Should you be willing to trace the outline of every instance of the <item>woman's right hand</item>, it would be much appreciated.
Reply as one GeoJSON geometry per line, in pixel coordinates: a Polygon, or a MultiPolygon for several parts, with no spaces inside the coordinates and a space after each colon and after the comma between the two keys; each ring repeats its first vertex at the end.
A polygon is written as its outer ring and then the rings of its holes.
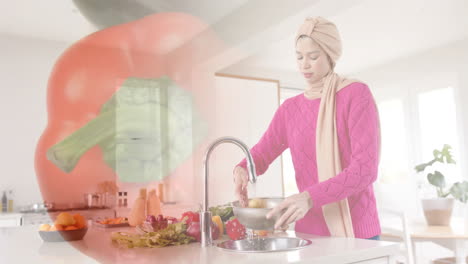
{"type": "Polygon", "coordinates": [[[241,206],[243,207],[247,207],[248,203],[248,195],[247,191],[248,181],[248,174],[247,170],[242,167],[236,166],[233,172],[234,175],[235,191],[236,196],[239,201],[241,206]]]}

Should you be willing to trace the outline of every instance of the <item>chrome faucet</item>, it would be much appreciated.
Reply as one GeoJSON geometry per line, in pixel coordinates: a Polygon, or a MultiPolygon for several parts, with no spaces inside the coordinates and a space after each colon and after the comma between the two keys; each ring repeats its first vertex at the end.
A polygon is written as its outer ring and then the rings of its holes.
{"type": "Polygon", "coordinates": [[[231,143],[236,145],[240,147],[244,152],[246,156],[247,162],[247,167],[250,173],[249,180],[251,183],[255,183],[257,179],[256,171],[254,162],[250,152],[247,146],[243,142],[238,139],[231,137],[222,137],[213,142],[209,147],[205,155],[204,162],[204,182],[203,187],[204,195],[203,206],[203,210],[200,214],[201,234],[201,247],[207,247],[213,244],[211,233],[211,220],[212,218],[210,210],[209,212],[208,199],[208,186],[209,164],[209,159],[212,152],[217,146],[223,143],[231,143]]]}

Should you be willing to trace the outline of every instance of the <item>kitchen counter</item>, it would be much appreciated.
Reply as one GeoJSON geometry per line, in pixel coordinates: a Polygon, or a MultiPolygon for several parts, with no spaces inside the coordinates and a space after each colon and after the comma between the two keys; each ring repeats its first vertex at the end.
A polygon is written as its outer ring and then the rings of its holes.
{"type": "MultiPolygon", "coordinates": [[[[66,211],[72,214],[78,213],[84,216],[88,219],[95,220],[100,220],[108,218],[120,217],[124,217],[130,214],[131,209],[127,207],[117,207],[115,208],[73,208],[60,210],[36,211],[26,211],[7,213],[0,212],[0,228],[7,227],[13,227],[23,225],[35,225],[51,223],[52,219],[56,218],[59,213],[66,211]]],[[[183,212],[190,211],[197,211],[200,209],[200,205],[187,203],[172,203],[168,204],[162,204],[162,210],[164,211],[164,215],[180,216],[183,212]]]]}
{"type": "Polygon", "coordinates": [[[108,229],[91,226],[82,241],[50,243],[43,242],[38,233],[38,226],[32,226],[5,228],[0,228],[0,263],[84,263],[130,263],[134,264],[149,263],[267,263],[285,263],[289,262],[300,263],[352,263],[359,262],[371,264],[384,263],[394,263],[392,256],[398,252],[398,244],[379,241],[354,239],[321,237],[292,232],[274,234],[278,236],[296,236],[313,240],[311,245],[303,249],[290,251],[269,253],[240,253],[228,252],[215,247],[201,248],[199,243],[193,243],[186,245],[161,248],[139,248],[133,249],[119,248],[111,242],[110,235],[114,230],[132,232],[134,228],[112,228],[108,229]]]}
{"type": "Polygon", "coordinates": [[[8,227],[19,226],[21,225],[22,215],[18,213],[14,212],[0,212],[0,228],[3,227],[8,227]]]}

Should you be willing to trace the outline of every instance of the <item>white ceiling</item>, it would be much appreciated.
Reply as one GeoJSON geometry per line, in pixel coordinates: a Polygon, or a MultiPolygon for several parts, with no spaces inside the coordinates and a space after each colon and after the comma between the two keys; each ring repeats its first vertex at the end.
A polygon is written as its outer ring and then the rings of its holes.
{"type": "MultiPolygon", "coordinates": [[[[86,19],[75,5],[72,0],[14,0],[3,4],[0,14],[0,33],[4,33],[37,38],[60,41],[71,43],[85,36],[98,30],[98,28],[86,19]]],[[[212,24],[214,23],[236,8],[245,4],[249,0],[232,0],[228,1],[208,0],[199,0],[195,1],[191,0],[132,0],[130,1],[118,1],[127,5],[133,1],[139,4],[148,6],[148,9],[157,11],[161,10],[185,12],[190,13],[196,16],[202,17],[205,22],[212,24]]],[[[106,8],[106,15],[119,15],[126,10],[120,10],[125,7],[124,4],[118,5],[109,4],[108,8],[106,8]]],[[[101,1],[111,3],[115,0],[87,0],[87,2],[94,1],[101,1]]],[[[121,19],[127,19],[127,17],[121,19]]]]}
{"type": "Polygon", "coordinates": [[[37,1],[31,0],[15,0],[13,1],[6,1],[2,4],[2,8],[0,12],[0,33],[4,33],[66,42],[71,43],[97,30],[97,29],[86,20],[77,9],[71,0],[41,0],[37,1]]]}
{"type": "MultiPolygon", "coordinates": [[[[356,1],[353,6],[326,18],[336,23],[341,35],[343,46],[343,55],[337,65],[336,71],[345,74],[353,73],[400,58],[468,37],[468,4],[466,0],[451,0],[447,1],[433,0],[394,0],[390,1],[378,0],[356,1]]],[[[285,82],[293,87],[302,84],[302,76],[297,72],[293,44],[296,28],[292,28],[282,40],[265,47],[264,51],[248,58],[224,70],[233,74],[247,74],[251,72],[259,72],[262,77],[271,77],[280,76],[279,79],[289,79],[285,82]]],[[[312,9],[308,15],[315,16],[321,13],[314,13],[312,9]]]]}
{"type": "MultiPolygon", "coordinates": [[[[264,48],[223,71],[227,73],[242,74],[279,79],[292,84],[297,84],[300,77],[296,70],[293,41],[297,27],[289,25],[295,25],[306,16],[322,15],[335,22],[340,30],[343,41],[343,56],[337,66],[337,71],[345,74],[355,72],[381,64],[418,52],[468,37],[468,5],[465,0],[450,0],[446,1],[434,0],[396,0],[390,1],[382,0],[326,1],[314,2],[296,16],[287,17],[293,22],[286,27],[277,27],[282,38],[272,43],[266,43],[264,48]]],[[[0,33],[7,33],[66,42],[71,43],[98,29],[84,18],[71,0],[15,0],[4,3],[0,17],[0,33]]],[[[215,23],[237,8],[246,4],[248,0],[225,1],[211,0],[199,0],[195,6],[192,0],[179,0],[170,2],[173,9],[188,12],[201,17],[208,23],[215,23]]],[[[259,10],[261,15],[266,10],[259,10]]]]}

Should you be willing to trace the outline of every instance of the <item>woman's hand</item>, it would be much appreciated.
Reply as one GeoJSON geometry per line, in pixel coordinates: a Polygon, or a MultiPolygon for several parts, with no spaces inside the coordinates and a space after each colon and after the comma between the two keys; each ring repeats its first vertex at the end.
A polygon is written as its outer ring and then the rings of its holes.
{"type": "Polygon", "coordinates": [[[306,190],[304,192],[287,197],[284,201],[271,210],[267,215],[267,219],[271,218],[274,215],[280,213],[284,209],[286,209],[284,214],[282,214],[275,224],[275,229],[287,229],[290,223],[292,223],[304,217],[309,210],[313,207],[313,203],[309,194],[306,190]]]}
{"type": "Polygon", "coordinates": [[[236,166],[233,173],[234,174],[235,192],[236,196],[238,199],[242,207],[246,207],[248,204],[248,195],[247,191],[248,179],[248,174],[247,170],[242,167],[236,166]]]}

